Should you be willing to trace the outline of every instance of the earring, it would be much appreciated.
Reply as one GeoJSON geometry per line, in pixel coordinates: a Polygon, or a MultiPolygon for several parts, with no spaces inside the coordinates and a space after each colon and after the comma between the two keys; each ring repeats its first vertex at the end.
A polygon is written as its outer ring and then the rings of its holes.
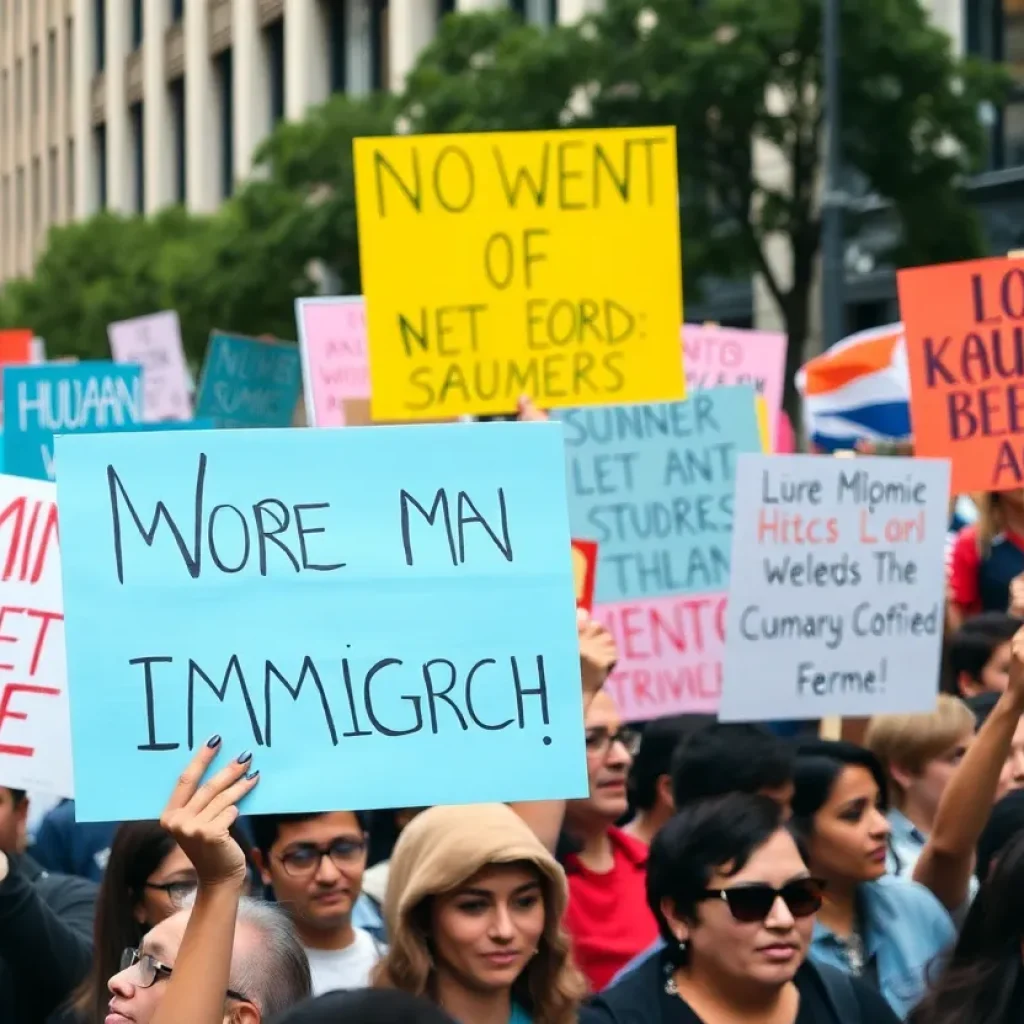
{"type": "Polygon", "coordinates": [[[678,950],[681,954],[685,954],[687,952],[688,944],[688,940],[684,938],[678,941],[678,950]]]}

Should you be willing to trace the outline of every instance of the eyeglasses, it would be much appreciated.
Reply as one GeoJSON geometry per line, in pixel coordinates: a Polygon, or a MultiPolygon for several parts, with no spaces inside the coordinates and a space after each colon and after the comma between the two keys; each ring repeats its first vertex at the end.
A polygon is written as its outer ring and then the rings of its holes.
{"type": "Polygon", "coordinates": [[[778,889],[763,883],[736,886],[726,889],[713,889],[704,890],[701,898],[705,900],[721,899],[726,903],[734,919],[743,923],[763,922],[769,915],[777,899],[781,897],[791,914],[798,919],[816,914],[822,904],[822,893],[826,884],[822,881],[811,877],[793,881],[778,889]]]}
{"type": "Polygon", "coordinates": [[[154,883],[146,882],[144,887],[165,893],[172,904],[179,908],[183,907],[195,896],[198,886],[197,881],[177,881],[165,883],[154,883]]]}
{"type": "Polygon", "coordinates": [[[278,857],[287,872],[292,877],[308,877],[318,870],[324,857],[329,857],[332,863],[338,870],[342,870],[359,860],[366,848],[366,841],[350,837],[338,837],[325,846],[320,846],[311,843],[294,845],[278,857]]]}
{"type": "MultiPolygon", "coordinates": [[[[156,960],[153,956],[141,952],[136,948],[126,948],[122,953],[119,970],[123,972],[136,967],[135,985],[140,988],[150,988],[159,980],[169,978],[172,974],[172,968],[156,960]]],[[[244,1002],[252,1002],[247,997],[236,991],[229,989],[225,991],[228,998],[244,1002]]]]}
{"type": "Polygon", "coordinates": [[[625,726],[614,733],[602,728],[587,731],[585,738],[586,751],[604,757],[615,743],[621,744],[627,751],[632,758],[638,752],[640,741],[640,733],[625,726]]]}

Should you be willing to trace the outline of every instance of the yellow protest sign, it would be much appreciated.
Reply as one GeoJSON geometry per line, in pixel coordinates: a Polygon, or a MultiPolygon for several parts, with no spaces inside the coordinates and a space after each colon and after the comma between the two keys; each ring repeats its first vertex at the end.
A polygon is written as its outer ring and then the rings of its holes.
{"type": "Polygon", "coordinates": [[[523,394],[545,407],[676,400],[684,397],[684,376],[678,352],[682,302],[675,129],[655,128],[362,138],[354,144],[362,281],[366,304],[374,420],[421,420],[461,415],[511,413],[523,394]]]}

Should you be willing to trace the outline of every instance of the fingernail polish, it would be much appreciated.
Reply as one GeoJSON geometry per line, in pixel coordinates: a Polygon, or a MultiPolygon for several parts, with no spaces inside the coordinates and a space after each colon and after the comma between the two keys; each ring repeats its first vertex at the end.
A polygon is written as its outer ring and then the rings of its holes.
{"type": "Polygon", "coordinates": [[[247,751],[241,754],[237,759],[239,764],[245,764],[249,762],[253,757],[252,753],[247,751]]]}
{"type": "Polygon", "coordinates": [[[207,746],[210,748],[214,748],[220,745],[222,739],[220,735],[214,734],[207,742],[207,746]]]}
{"type": "Polygon", "coordinates": [[[257,770],[249,773],[245,776],[246,780],[250,781],[256,779],[259,775],[261,771],[257,770]]]}

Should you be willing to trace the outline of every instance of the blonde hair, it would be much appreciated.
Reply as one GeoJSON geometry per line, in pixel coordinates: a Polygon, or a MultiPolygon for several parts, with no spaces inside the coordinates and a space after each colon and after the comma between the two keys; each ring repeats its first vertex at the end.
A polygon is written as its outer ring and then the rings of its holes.
{"type": "Polygon", "coordinates": [[[435,997],[436,969],[430,950],[430,907],[432,898],[453,891],[482,869],[494,864],[527,864],[537,871],[544,895],[545,923],[538,950],[512,986],[512,999],[530,1014],[534,1024],[574,1024],[586,986],[571,957],[569,940],[561,924],[568,900],[568,886],[561,867],[517,814],[503,804],[468,806],[437,806],[420,813],[401,833],[391,858],[384,910],[390,945],[373,976],[374,987],[399,989],[414,995],[435,997]]]}
{"type": "Polygon", "coordinates": [[[1007,529],[1001,499],[1003,492],[982,492],[970,495],[978,513],[975,525],[977,548],[980,556],[984,558],[988,556],[994,539],[1007,529]]]}
{"type": "Polygon", "coordinates": [[[890,769],[894,764],[916,774],[922,771],[928,762],[948,751],[959,740],[975,731],[975,716],[961,699],[945,694],[940,694],[935,711],[927,714],[885,715],[871,718],[864,744],[882,763],[888,776],[894,805],[901,807],[905,795],[901,786],[893,777],[890,769]]]}

